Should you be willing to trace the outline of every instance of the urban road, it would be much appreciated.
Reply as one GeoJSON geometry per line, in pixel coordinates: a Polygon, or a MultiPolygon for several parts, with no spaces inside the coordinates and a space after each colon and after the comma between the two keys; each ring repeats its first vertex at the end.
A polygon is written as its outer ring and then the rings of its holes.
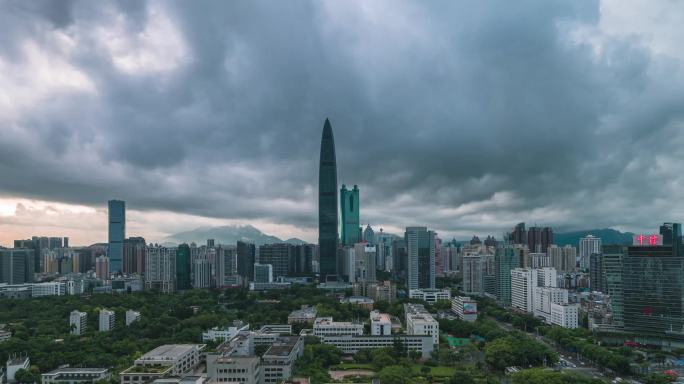
{"type": "Polygon", "coordinates": [[[603,373],[601,367],[582,357],[578,354],[572,353],[564,350],[555,343],[538,334],[532,332],[515,329],[512,325],[498,320],[492,317],[488,317],[494,321],[504,330],[508,332],[516,330],[524,332],[530,337],[538,341],[557,352],[561,369],[576,372],[595,379],[599,379],[605,382],[623,382],[640,383],[632,378],[627,379],[623,379],[612,378],[603,373]]]}

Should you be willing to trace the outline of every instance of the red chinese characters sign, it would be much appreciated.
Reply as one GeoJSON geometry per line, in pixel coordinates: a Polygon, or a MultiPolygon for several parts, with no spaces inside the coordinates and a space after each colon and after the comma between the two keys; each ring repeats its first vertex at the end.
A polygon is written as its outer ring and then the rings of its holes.
{"type": "Polygon", "coordinates": [[[638,234],[633,236],[633,245],[638,246],[659,246],[663,244],[661,235],[653,234],[645,235],[647,234],[638,234]]]}

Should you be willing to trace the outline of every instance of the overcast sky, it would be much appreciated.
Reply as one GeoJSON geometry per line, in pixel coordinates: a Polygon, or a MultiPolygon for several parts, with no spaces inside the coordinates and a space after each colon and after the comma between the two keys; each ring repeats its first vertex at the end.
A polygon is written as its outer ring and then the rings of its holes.
{"type": "Polygon", "coordinates": [[[445,238],[492,234],[498,237],[518,221],[554,226],[558,231],[604,227],[638,231],[650,231],[663,221],[684,221],[684,161],[684,1],[346,1],[118,1],[0,1],[0,244],[9,245],[12,239],[36,235],[69,235],[77,245],[106,240],[106,200],[116,198],[128,201],[128,234],[159,241],[168,234],[201,226],[249,223],[273,235],[317,241],[317,170],[322,123],[329,116],[334,130],[340,184],[360,185],[362,221],[399,234],[406,225],[424,225],[436,230],[445,238]]]}

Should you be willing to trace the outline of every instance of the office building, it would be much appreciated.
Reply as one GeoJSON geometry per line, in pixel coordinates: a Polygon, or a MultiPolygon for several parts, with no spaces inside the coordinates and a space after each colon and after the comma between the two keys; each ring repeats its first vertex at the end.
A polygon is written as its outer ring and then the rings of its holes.
{"type": "MultiPolygon", "coordinates": [[[[655,241],[642,242],[635,239],[634,245],[628,247],[623,259],[622,282],[622,295],[624,330],[646,336],[675,338],[684,339],[684,273],[684,256],[679,251],[682,239],[678,223],[665,223],[660,231],[666,235],[652,235],[655,241]]],[[[606,269],[606,261],[604,257],[604,269],[606,269]]]]}
{"type": "Polygon", "coordinates": [[[290,271],[294,257],[294,245],[286,243],[278,243],[274,244],[267,244],[259,246],[259,264],[268,264],[272,266],[272,273],[274,277],[285,276],[290,276],[290,271]]]}
{"type": "Polygon", "coordinates": [[[367,242],[368,244],[373,245],[376,243],[376,240],[374,231],[370,225],[371,224],[367,224],[367,227],[364,229],[362,237],[363,237],[363,241],[367,242]]]}
{"type": "Polygon", "coordinates": [[[190,289],[193,287],[192,282],[192,275],[191,251],[188,244],[180,244],[176,250],[175,267],[175,276],[176,290],[181,291],[190,289]]]}
{"type": "Polygon", "coordinates": [[[145,239],[141,237],[132,237],[124,240],[123,245],[123,274],[144,274],[144,263],[146,244],[145,239]]]}
{"type": "Polygon", "coordinates": [[[432,231],[428,231],[426,227],[407,227],[405,234],[405,241],[407,249],[408,262],[407,289],[435,288],[435,241],[434,243],[435,233],[432,231]]]}
{"type": "MultiPolygon", "coordinates": [[[[335,147],[333,133],[331,125],[328,119],[326,119],[323,130],[321,142],[320,162],[319,171],[319,250],[320,254],[319,258],[321,281],[336,280],[338,273],[338,207],[337,184],[337,173],[335,147]]],[[[274,272],[276,268],[274,265],[274,272]]]]}
{"type": "Polygon", "coordinates": [[[477,320],[477,302],[469,297],[465,296],[457,296],[452,299],[451,311],[461,320],[472,322],[477,320]]]}
{"type": "Polygon", "coordinates": [[[254,275],[254,265],[256,261],[256,248],[254,244],[249,243],[241,241],[237,241],[237,245],[236,249],[237,255],[237,274],[241,276],[246,281],[252,279],[254,275]]]}
{"type": "Polygon", "coordinates": [[[133,323],[140,320],[141,316],[141,313],[137,311],[131,310],[127,310],[125,314],[125,326],[129,326],[133,323]]]}
{"type": "Polygon", "coordinates": [[[100,381],[111,381],[112,376],[107,368],[85,368],[69,367],[64,367],[58,368],[41,375],[42,381],[41,379],[42,384],[93,384],[100,381]]]}
{"type": "Polygon", "coordinates": [[[304,354],[304,338],[297,336],[279,336],[271,345],[261,357],[261,384],[272,384],[281,383],[287,380],[291,377],[294,370],[294,365],[296,360],[304,354]]]}
{"type": "Polygon", "coordinates": [[[313,273],[312,264],[313,266],[313,261],[317,252],[317,245],[313,244],[301,244],[299,245],[295,245],[294,250],[294,257],[293,264],[294,270],[292,271],[295,276],[299,276],[310,275],[313,273]]]}
{"type": "Polygon", "coordinates": [[[202,334],[202,342],[217,341],[221,340],[223,341],[230,340],[237,336],[241,332],[249,332],[249,324],[246,324],[241,321],[235,321],[233,325],[228,327],[218,328],[220,327],[214,327],[208,330],[202,334]]]}
{"type": "Polygon", "coordinates": [[[520,259],[518,255],[517,248],[513,246],[506,246],[495,250],[495,281],[496,285],[495,292],[497,299],[503,306],[507,307],[511,305],[511,270],[520,267],[520,259]]]}
{"type": "Polygon", "coordinates": [[[520,311],[533,313],[533,306],[534,288],[537,287],[537,274],[532,269],[524,268],[516,268],[511,270],[511,306],[520,311]]]}
{"type": "Polygon", "coordinates": [[[462,272],[463,278],[462,282],[463,288],[463,292],[467,294],[478,295],[484,294],[483,265],[483,257],[480,255],[468,255],[462,257],[462,272]]]}
{"type": "Polygon", "coordinates": [[[176,262],[177,248],[169,248],[155,245],[147,247],[146,256],[145,289],[157,290],[163,293],[171,293],[175,291],[176,267],[176,262]]]}
{"type": "Polygon", "coordinates": [[[417,299],[422,300],[429,303],[434,303],[440,300],[451,300],[451,289],[413,289],[409,291],[409,297],[412,299],[417,299]]]}
{"type": "Polygon", "coordinates": [[[591,254],[596,254],[601,253],[601,239],[592,235],[588,235],[579,240],[579,259],[580,269],[585,270],[589,269],[590,258],[591,254]]]}
{"type": "Polygon", "coordinates": [[[385,313],[381,313],[378,311],[370,311],[371,329],[371,335],[375,336],[382,335],[392,335],[392,323],[389,315],[385,313]]]}
{"type": "Polygon", "coordinates": [[[553,268],[547,267],[545,268],[540,268],[532,269],[533,273],[536,273],[537,286],[546,287],[558,287],[558,282],[557,271],[553,268]]]}
{"type": "Polygon", "coordinates": [[[261,283],[273,283],[273,268],[271,264],[263,264],[255,263],[254,268],[254,282],[261,283]]]}
{"type": "Polygon", "coordinates": [[[86,332],[87,328],[87,313],[78,311],[79,310],[75,310],[70,313],[70,318],[69,320],[71,328],[71,335],[82,335],[86,332]]]}
{"type": "Polygon", "coordinates": [[[362,323],[342,322],[335,322],[332,317],[319,317],[315,319],[313,327],[313,332],[315,336],[320,337],[331,335],[362,335],[364,327],[362,323]]]}
{"type": "Polygon", "coordinates": [[[0,249],[0,283],[13,284],[21,284],[33,282],[34,266],[34,250],[27,248],[15,248],[13,249],[0,249]]]}
{"type": "Polygon", "coordinates": [[[99,332],[108,332],[114,329],[115,325],[115,318],[116,320],[115,312],[105,309],[101,309],[99,313],[99,332]]]}
{"type": "Polygon", "coordinates": [[[125,202],[118,200],[110,200],[108,203],[109,229],[108,254],[110,259],[109,262],[109,274],[119,274],[123,272],[123,245],[125,237],[125,202]]]}
{"type": "Polygon", "coordinates": [[[422,304],[413,304],[409,303],[404,305],[406,328],[407,334],[412,335],[428,335],[432,337],[434,346],[439,344],[439,324],[425,308],[422,304]]]}
{"type": "Polygon", "coordinates": [[[359,213],[360,209],[359,190],[357,185],[354,185],[353,190],[348,190],[344,184],[340,190],[341,225],[341,245],[351,246],[360,242],[361,238],[360,220],[359,213]]]}
{"type": "Polygon", "coordinates": [[[160,346],[146,353],[142,356],[134,361],[133,365],[120,373],[120,382],[123,384],[142,384],[149,383],[157,379],[173,376],[179,376],[191,372],[200,362],[200,355],[203,345],[191,344],[172,344],[160,346]]]}

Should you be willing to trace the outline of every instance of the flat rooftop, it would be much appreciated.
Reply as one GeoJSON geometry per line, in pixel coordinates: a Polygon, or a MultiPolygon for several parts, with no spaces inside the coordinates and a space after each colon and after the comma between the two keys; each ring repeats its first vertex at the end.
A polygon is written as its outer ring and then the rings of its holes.
{"type": "Polygon", "coordinates": [[[44,374],[58,374],[79,373],[104,373],[109,370],[106,368],[87,368],[68,367],[58,368],[44,374]]]}
{"type": "Polygon", "coordinates": [[[160,360],[172,360],[177,359],[190,352],[195,349],[198,349],[199,345],[193,344],[169,344],[160,346],[146,353],[140,358],[135,361],[144,361],[151,360],[149,361],[160,360]]]}
{"type": "Polygon", "coordinates": [[[288,356],[299,341],[299,336],[283,336],[278,338],[276,342],[264,353],[264,356],[288,356]]]}

